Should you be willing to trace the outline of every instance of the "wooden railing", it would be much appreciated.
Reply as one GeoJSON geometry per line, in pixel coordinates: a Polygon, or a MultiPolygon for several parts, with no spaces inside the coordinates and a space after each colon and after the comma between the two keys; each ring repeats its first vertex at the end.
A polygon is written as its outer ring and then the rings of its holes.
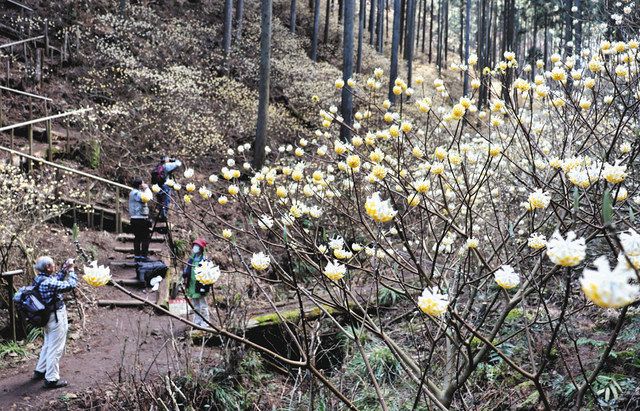
{"type": "MultiPolygon", "coordinates": [[[[52,162],[53,158],[52,135],[51,130],[51,121],[55,119],[81,114],[93,110],[90,108],[84,108],[78,110],[52,115],[40,118],[33,119],[23,122],[11,125],[0,127],[0,132],[11,131],[10,149],[13,149],[14,137],[14,130],[26,126],[27,130],[29,146],[29,155],[33,156],[33,125],[39,123],[45,122],[45,129],[48,147],[47,159],[52,162]]],[[[31,171],[33,167],[31,159],[28,162],[28,170],[31,171]]]]}
{"type": "Polygon", "coordinates": [[[122,232],[122,213],[120,201],[121,195],[121,190],[123,190],[127,193],[134,189],[130,187],[86,172],[78,170],[37,157],[14,150],[0,145],[0,150],[4,151],[16,156],[23,157],[35,162],[90,179],[99,182],[103,183],[115,188],[115,193],[114,204],[116,232],[118,233],[122,232]]]}
{"type": "Polygon", "coordinates": [[[25,10],[31,12],[33,12],[33,9],[25,5],[14,0],[3,0],[6,2],[10,4],[20,8],[21,10],[25,10]]]}

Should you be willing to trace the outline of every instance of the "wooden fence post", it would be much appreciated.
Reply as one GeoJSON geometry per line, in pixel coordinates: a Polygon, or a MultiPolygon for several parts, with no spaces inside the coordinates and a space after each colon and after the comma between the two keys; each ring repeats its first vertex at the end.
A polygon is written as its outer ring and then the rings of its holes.
{"type": "MultiPolygon", "coordinates": [[[[33,154],[33,125],[29,124],[27,129],[28,131],[29,155],[32,156],[33,154]]],[[[32,99],[30,96],[29,101],[29,120],[33,120],[33,106],[32,99]]],[[[28,171],[30,174],[33,170],[33,163],[32,159],[28,159],[28,171]]]]}
{"type": "Polygon", "coordinates": [[[48,161],[53,161],[53,152],[52,139],[51,120],[47,120],[46,123],[46,132],[48,144],[48,156],[47,154],[48,161]]]}
{"type": "MultiPolygon", "coordinates": [[[[29,123],[28,128],[28,133],[29,151],[29,155],[33,157],[33,125],[29,123]]],[[[30,174],[33,170],[33,162],[31,158],[29,158],[28,161],[28,171],[30,174]]]]}
{"type": "MultiPolygon", "coordinates": [[[[14,131],[12,128],[10,136],[10,146],[11,150],[14,150],[14,131]]],[[[10,155],[10,160],[12,166],[13,164],[14,156],[12,152],[10,155]]]]}
{"type": "Polygon", "coordinates": [[[13,271],[4,272],[0,275],[7,280],[7,291],[9,298],[9,309],[10,325],[12,340],[16,341],[17,336],[16,331],[16,325],[15,306],[13,301],[14,291],[14,285],[13,276],[23,274],[23,270],[15,270],[13,271]]]}
{"type": "Polygon", "coordinates": [[[115,228],[116,234],[117,234],[121,233],[122,229],[121,215],[120,208],[120,188],[116,187],[115,201],[116,219],[115,224],[115,228]]]}
{"type": "MultiPolygon", "coordinates": [[[[48,153],[47,155],[48,161],[53,161],[52,135],[51,124],[51,120],[47,120],[45,124],[46,130],[46,134],[48,146],[48,153]]],[[[45,113],[45,117],[49,116],[48,109],[48,105],[47,101],[44,102],[45,113]]]]}
{"type": "Polygon", "coordinates": [[[50,45],[49,40],[48,29],[49,25],[48,20],[45,20],[44,34],[45,38],[45,55],[48,56],[50,51],[50,45]]]}

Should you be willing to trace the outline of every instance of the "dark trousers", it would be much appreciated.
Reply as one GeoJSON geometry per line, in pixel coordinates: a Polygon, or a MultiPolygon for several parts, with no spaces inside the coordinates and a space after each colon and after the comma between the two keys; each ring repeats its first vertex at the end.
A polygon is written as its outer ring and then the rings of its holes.
{"type": "Polygon", "coordinates": [[[150,224],[150,220],[147,218],[131,218],[131,229],[134,235],[134,256],[148,256],[149,245],[151,239],[150,224]]]}

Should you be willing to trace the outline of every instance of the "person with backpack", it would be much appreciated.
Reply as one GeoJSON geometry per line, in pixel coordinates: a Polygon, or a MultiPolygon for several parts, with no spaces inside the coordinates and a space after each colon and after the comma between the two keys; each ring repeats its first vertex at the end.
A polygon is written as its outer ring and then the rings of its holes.
{"type": "Polygon", "coordinates": [[[139,178],[135,178],[132,182],[133,189],[129,195],[129,209],[131,230],[134,236],[134,259],[136,262],[148,260],[147,259],[151,238],[151,224],[149,218],[149,210],[148,203],[153,197],[153,195],[147,184],[146,184],[139,178]]]}
{"type": "Polygon", "coordinates": [[[197,265],[207,259],[203,253],[208,243],[202,238],[198,238],[192,244],[193,246],[191,255],[183,271],[183,281],[185,289],[186,297],[190,299],[195,311],[194,322],[197,326],[208,327],[209,315],[209,310],[206,299],[206,294],[210,291],[210,286],[202,284],[196,280],[196,269],[197,265]]]}
{"type": "Polygon", "coordinates": [[[171,177],[174,170],[183,165],[180,160],[171,158],[168,156],[163,156],[161,160],[151,172],[151,183],[158,186],[162,189],[158,193],[157,200],[161,208],[158,217],[158,221],[167,221],[168,212],[170,204],[172,192],[173,192],[172,187],[166,184],[171,177]]]}
{"type": "Polygon", "coordinates": [[[34,288],[42,303],[49,311],[44,328],[44,341],[33,376],[33,380],[44,380],[44,387],[53,389],[68,386],[68,381],[60,380],[59,369],[59,363],[64,350],[68,328],[67,313],[62,293],[74,290],[78,283],[72,259],[67,260],[60,271],[56,271],[56,267],[52,258],[48,256],[42,256],[37,259],[33,269],[38,273],[33,282],[34,288]]]}

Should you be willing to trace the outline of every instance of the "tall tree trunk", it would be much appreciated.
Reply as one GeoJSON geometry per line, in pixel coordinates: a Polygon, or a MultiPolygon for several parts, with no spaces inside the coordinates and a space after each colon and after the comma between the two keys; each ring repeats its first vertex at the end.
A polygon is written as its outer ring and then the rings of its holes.
{"type": "Polygon", "coordinates": [[[438,23],[437,32],[436,55],[436,64],[439,76],[442,68],[442,48],[443,26],[443,0],[439,0],[437,21],[438,23]]]}
{"type": "Polygon", "coordinates": [[[232,27],[233,5],[233,0],[225,0],[224,9],[224,17],[223,40],[224,61],[225,72],[229,73],[228,72],[229,68],[229,57],[231,45],[232,33],[232,27]]]}
{"type": "Polygon", "coordinates": [[[415,25],[416,3],[417,0],[407,0],[408,6],[407,16],[408,18],[408,29],[406,42],[408,46],[407,59],[407,83],[410,87],[412,86],[413,66],[413,60],[415,40],[415,25]]]}
{"type": "Polygon", "coordinates": [[[543,60],[545,65],[545,69],[546,69],[549,56],[549,49],[548,44],[549,38],[548,40],[549,34],[548,13],[546,13],[545,16],[545,20],[544,41],[544,51],[543,60]]]}
{"type": "Polygon", "coordinates": [[[422,19],[422,9],[423,1],[421,0],[415,0],[417,1],[417,3],[416,7],[417,11],[416,30],[415,29],[416,34],[415,39],[415,46],[414,50],[418,48],[420,43],[420,36],[421,32],[420,30],[421,26],[420,26],[422,19]]]}
{"type": "Polygon", "coordinates": [[[404,27],[402,31],[401,42],[401,45],[403,49],[403,57],[406,61],[408,59],[409,49],[409,33],[411,21],[410,12],[411,14],[411,9],[410,0],[404,0],[403,19],[404,27]]]}
{"type": "Polygon", "coordinates": [[[396,96],[393,92],[393,89],[395,81],[398,76],[398,63],[399,45],[400,31],[401,9],[401,4],[400,0],[393,0],[393,20],[392,37],[391,58],[389,84],[388,99],[395,105],[396,96]]]}
{"type": "MultiPolygon", "coordinates": [[[[237,0],[236,7],[236,14],[235,18],[236,22],[236,39],[238,40],[242,38],[243,18],[244,4],[244,0],[237,0]]],[[[291,0],[294,1],[296,0],[291,0]]]]}
{"type": "Polygon", "coordinates": [[[432,62],[432,57],[433,35],[433,31],[434,9],[434,0],[431,0],[430,7],[430,14],[429,35],[429,43],[428,60],[431,65],[432,62]]]}
{"type": "Polygon", "coordinates": [[[443,36],[444,38],[443,42],[444,54],[444,65],[446,66],[448,59],[448,51],[449,19],[449,1],[447,0],[444,3],[444,32],[443,36]]]}
{"type": "Polygon", "coordinates": [[[422,27],[422,40],[421,51],[423,55],[425,53],[425,49],[426,29],[426,17],[427,13],[426,12],[427,4],[427,0],[422,0],[423,4],[423,8],[422,27]]]}
{"type": "MultiPolygon", "coordinates": [[[[575,17],[578,21],[575,30],[575,41],[574,39],[575,53],[576,55],[580,55],[582,50],[582,32],[583,28],[582,23],[583,19],[582,6],[582,0],[575,0],[575,5],[577,9],[577,13],[575,17]]],[[[578,64],[580,67],[581,59],[578,59],[578,64]]]]}
{"type": "MultiPolygon", "coordinates": [[[[503,18],[503,36],[502,51],[503,55],[507,51],[513,51],[515,38],[515,23],[516,18],[515,9],[515,0],[505,0],[503,18]]],[[[502,96],[505,101],[510,101],[510,93],[511,85],[514,75],[514,68],[508,68],[503,78],[502,87],[502,96]]]]}
{"type": "Polygon", "coordinates": [[[365,15],[366,4],[366,0],[359,0],[358,26],[358,38],[357,49],[356,72],[361,74],[362,66],[362,54],[364,29],[365,15]]]}
{"type": "Polygon", "coordinates": [[[329,27],[330,23],[331,7],[331,1],[327,0],[326,5],[326,14],[325,18],[324,35],[324,42],[326,45],[329,41],[329,27]]]}
{"type": "Polygon", "coordinates": [[[460,0],[460,11],[459,20],[460,32],[458,52],[460,61],[463,62],[464,58],[463,50],[464,44],[464,11],[463,11],[465,6],[466,0],[460,0]]]}
{"type": "Polygon", "coordinates": [[[341,140],[346,141],[350,141],[350,129],[353,124],[353,91],[347,83],[353,74],[353,59],[354,49],[353,38],[355,6],[355,0],[344,0],[345,4],[344,20],[343,29],[344,27],[343,42],[343,79],[345,84],[342,90],[341,108],[341,112],[343,119],[343,124],[341,125],[340,136],[341,140]]]}
{"type": "Polygon", "coordinates": [[[290,7],[290,31],[295,34],[296,30],[296,0],[291,0],[290,7]]]}
{"type": "Polygon", "coordinates": [[[317,56],[319,31],[320,17],[320,0],[314,0],[314,8],[313,25],[311,51],[311,58],[313,62],[317,62],[317,56]]]}
{"type": "Polygon", "coordinates": [[[405,24],[406,20],[406,14],[405,16],[406,8],[406,4],[407,0],[401,0],[399,13],[402,16],[400,22],[400,30],[399,47],[403,49],[403,58],[406,58],[406,54],[404,52],[404,41],[406,28],[405,24]]]}
{"type": "Polygon", "coordinates": [[[565,56],[570,56],[572,53],[572,48],[570,42],[574,41],[573,40],[573,18],[571,8],[572,10],[573,2],[572,0],[565,0],[566,8],[564,11],[564,30],[565,28],[564,34],[565,56]]]}
{"type": "MultiPolygon", "coordinates": [[[[465,11],[464,46],[464,55],[463,64],[468,65],[469,56],[470,52],[470,22],[471,4],[471,0],[465,0],[465,11]]],[[[464,73],[463,92],[465,96],[469,95],[469,68],[468,66],[464,73]]]]}
{"type": "Polygon", "coordinates": [[[389,0],[383,0],[385,4],[385,39],[388,39],[389,37],[389,0]]]}
{"type": "Polygon", "coordinates": [[[260,70],[259,93],[259,100],[256,133],[254,144],[254,152],[252,164],[254,170],[260,170],[264,163],[266,153],[265,151],[267,134],[270,82],[270,59],[271,37],[272,7],[272,0],[261,0],[261,23],[260,46],[260,70]]]}
{"type": "Polygon", "coordinates": [[[375,21],[376,23],[376,6],[377,0],[370,0],[369,23],[369,37],[370,35],[369,42],[370,46],[374,46],[374,37],[376,26],[375,21]]]}
{"type": "Polygon", "coordinates": [[[377,51],[382,54],[383,48],[383,43],[384,35],[383,37],[384,29],[384,10],[385,12],[384,4],[384,0],[378,0],[378,8],[377,31],[377,51]]]}

